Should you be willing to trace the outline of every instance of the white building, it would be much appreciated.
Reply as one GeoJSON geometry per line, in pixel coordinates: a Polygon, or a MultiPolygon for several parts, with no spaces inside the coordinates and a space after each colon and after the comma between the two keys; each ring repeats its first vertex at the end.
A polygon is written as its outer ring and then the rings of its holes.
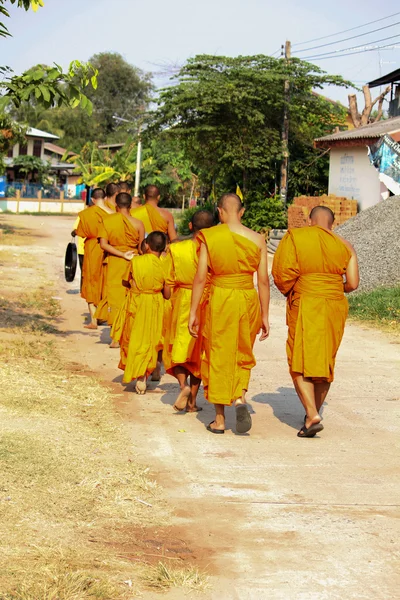
{"type": "Polygon", "coordinates": [[[363,127],[331,134],[315,140],[315,147],[330,150],[329,189],[330,194],[357,200],[360,211],[376,204],[389,195],[390,191],[380,179],[378,170],[371,163],[368,155],[370,146],[377,142],[381,136],[387,134],[400,143],[400,116],[380,121],[363,127]]]}

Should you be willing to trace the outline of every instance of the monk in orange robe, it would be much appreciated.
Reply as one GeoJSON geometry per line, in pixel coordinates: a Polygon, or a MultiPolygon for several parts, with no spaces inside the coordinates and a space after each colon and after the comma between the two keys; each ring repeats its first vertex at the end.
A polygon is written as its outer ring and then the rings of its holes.
{"type": "MultiPolygon", "coordinates": [[[[106,320],[111,327],[116,314],[123,304],[127,291],[121,282],[128,279],[130,267],[129,259],[140,252],[139,249],[145,235],[143,223],[130,215],[131,201],[131,195],[125,192],[120,192],[116,198],[116,208],[117,212],[106,219],[99,229],[100,246],[107,255],[107,265],[104,295],[98,307],[95,315],[98,320],[106,320]]],[[[112,343],[110,347],[119,347],[118,343],[112,343]]]]}
{"type": "Polygon", "coordinates": [[[113,339],[120,342],[120,359],[119,368],[124,369],[123,383],[129,383],[136,378],[136,392],[143,395],[146,391],[147,377],[156,369],[158,353],[161,346],[164,306],[164,298],[170,298],[170,288],[166,285],[164,271],[160,258],[166,244],[166,236],[161,232],[152,232],[145,240],[146,255],[132,257],[131,261],[130,280],[130,290],[126,297],[123,307],[119,311],[113,324],[112,333],[113,339]]]}
{"type": "Polygon", "coordinates": [[[109,183],[106,187],[105,191],[106,193],[106,198],[105,203],[108,208],[113,212],[116,212],[116,197],[119,192],[120,192],[120,188],[118,184],[114,183],[109,183]]]}
{"type": "MultiPolygon", "coordinates": [[[[175,243],[170,245],[167,257],[167,272],[166,279],[167,283],[172,289],[172,313],[168,323],[163,352],[163,361],[167,372],[177,378],[181,390],[173,408],[178,411],[197,412],[202,409],[196,406],[196,400],[201,380],[200,375],[202,340],[200,327],[200,336],[196,339],[192,337],[188,329],[188,321],[191,302],[192,288],[198,262],[196,238],[200,231],[213,226],[214,222],[213,214],[205,210],[199,210],[193,216],[189,225],[194,238],[175,243]],[[188,377],[190,381],[190,387],[188,383],[188,377]]],[[[207,293],[201,304],[203,308],[207,293]]]]}
{"type": "Polygon", "coordinates": [[[157,186],[153,185],[147,185],[144,192],[144,197],[145,203],[137,208],[133,208],[131,212],[132,216],[142,221],[144,225],[146,234],[148,234],[154,231],[161,231],[166,234],[171,242],[177,238],[173,217],[171,213],[166,209],[159,207],[160,196],[160,192],[157,186]]]}
{"type": "Polygon", "coordinates": [[[245,396],[248,388],[251,370],[256,364],[253,347],[257,333],[262,330],[260,340],[266,339],[269,334],[269,285],[266,240],[260,235],[242,225],[241,220],[244,210],[240,198],[235,194],[224,194],[218,204],[219,217],[222,224],[200,232],[197,237],[200,247],[198,268],[194,281],[188,329],[195,338],[199,335],[199,319],[198,310],[207,280],[208,270],[210,274],[210,293],[203,326],[204,352],[201,368],[201,375],[207,400],[215,405],[216,418],[207,428],[210,432],[221,434],[225,432],[225,406],[235,403],[237,433],[244,433],[250,430],[252,423],[245,396]],[[254,273],[257,273],[258,294],[254,286],[254,273]]]}
{"type": "Polygon", "coordinates": [[[325,400],[334,377],[335,360],[342,338],[348,311],[348,302],[343,294],[357,289],[359,283],[358,264],[356,254],[351,244],[332,232],[334,215],[328,207],[317,206],[310,213],[310,227],[289,230],[279,245],[274,260],[272,272],[276,286],[287,298],[287,323],[288,327],[287,354],[290,373],[297,393],[304,407],[306,414],[303,427],[298,433],[298,437],[313,437],[323,429],[319,412],[325,400]]]}
{"type": "Polygon", "coordinates": [[[102,277],[103,251],[100,246],[99,241],[99,229],[104,221],[112,212],[110,208],[106,206],[104,202],[105,196],[104,190],[97,188],[92,193],[91,200],[94,205],[84,210],[79,213],[79,222],[75,233],[80,237],[85,238],[85,244],[84,249],[85,259],[83,263],[82,282],[81,296],[87,300],[91,322],[84,327],[91,329],[97,329],[97,320],[95,316],[96,308],[100,302],[102,289],[102,277]]]}

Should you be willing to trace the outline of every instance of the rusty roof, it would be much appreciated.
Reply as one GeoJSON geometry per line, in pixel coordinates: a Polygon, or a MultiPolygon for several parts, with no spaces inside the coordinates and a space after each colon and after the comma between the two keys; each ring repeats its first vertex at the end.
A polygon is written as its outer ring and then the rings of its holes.
{"type": "Polygon", "coordinates": [[[400,131],[400,117],[394,117],[394,118],[383,120],[364,126],[350,130],[342,131],[319,138],[315,139],[315,143],[322,142],[327,142],[331,141],[333,142],[343,140],[358,140],[374,138],[378,138],[384,135],[400,131]]]}

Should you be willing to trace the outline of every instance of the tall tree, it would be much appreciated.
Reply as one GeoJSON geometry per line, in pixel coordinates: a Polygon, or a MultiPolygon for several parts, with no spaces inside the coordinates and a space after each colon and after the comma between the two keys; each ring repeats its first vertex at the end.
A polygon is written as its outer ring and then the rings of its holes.
{"type": "Polygon", "coordinates": [[[291,124],[289,150],[293,161],[299,148],[306,146],[313,158],[319,155],[312,147],[312,137],[331,131],[344,120],[344,109],[327,101],[323,96],[312,94],[312,90],[328,85],[346,86],[351,84],[339,76],[330,76],[314,65],[295,58],[290,63],[264,55],[231,57],[201,55],[189,60],[177,76],[177,84],[161,91],[158,108],[154,115],[152,127],[157,130],[168,129],[169,133],[182,141],[191,160],[197,167],[199,176],[203,181],[207,178],[210,188],[212,183],[223,185],[225,189],[233,188],[237,182],[245,192],[261,185],[273,194],[282,151],[280,138],[283,110],[283,87],[285,79],[290,80],[290,102],[291,124]]]}
{"type": "Polygon", "coordinates": [[[123,57],[117,53],[104,52],[96,54],[89,59],[91,64],[98,70],[98,86],[96,92],[88,94],[94,105],[94,117],[99,125],[99,141],[107,141],[112,133],[121,128],[122,135],[129,128],[134,129],[135,123],[121,125],[114,117],[116,116],[129,121],[135,122],[147,107],[152,89],[151,76],[145,73],[136,67],[127,63],[123,57]]]}

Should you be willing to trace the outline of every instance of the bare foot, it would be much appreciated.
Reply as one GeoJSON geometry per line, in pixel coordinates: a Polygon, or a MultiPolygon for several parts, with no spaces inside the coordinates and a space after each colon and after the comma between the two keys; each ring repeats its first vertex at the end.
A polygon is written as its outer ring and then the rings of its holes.
{"type": "Polygon", "coordinates": [[[161,377],[161,363],[159,362],[157,362],[157,366],[155,370],[153,372],[151,377],[151,381],[156,381],[156,382],[160,381],[161,377]]]}
{"type": "Polygon", "coordinates": [[[109,348],[120,348],[120,345],[118,341],[114,341],[114,339],[109,346],[109,348]]]}
{"type": "Polygon", "coordinates": [[[147,385],[146,379],[145,377],[142,377],[138,378],[136,383],[135,390],[138,395],[143,395],[146,393],[147,385]]]}
{"type": "Polygon", "coordinates": [[[207,428],[209,431],[213,432],[217,431],[224,432],[225,430],[225,426],[223,425],[219,425],[214,421],[208,425],[207,428]]]}
{"type": "Polygon", "coordinates": [[[194,413],[202,411],[203,409],[202,407],[198,407],[197,405],[193,406],[187,406],[186,411],[188,413],[194,413]]]}
{"type": "Polygon", "coordinates": [[[311,418],[310,418],[307,416],[306,416],[304,424],[307,429],[313,425],[320,423],[322,420],[322,419],[319,414],[316,414],[316,415],[311,418]]]}
{"type": "Polygon", "coordinates": [[[91,323],[84,325],[84,328],[92,330],[96,330],[98,327],[96,323],[91,322],[91,323]]]}
{"type": "Polygon", "coordinates": [[[191,394],[190,388],[189,386],[185,386],[180,392],[180,393],[178,397],[173,406],[173,409],[178,412],[185,410],[188,404],[191,394]]]}

